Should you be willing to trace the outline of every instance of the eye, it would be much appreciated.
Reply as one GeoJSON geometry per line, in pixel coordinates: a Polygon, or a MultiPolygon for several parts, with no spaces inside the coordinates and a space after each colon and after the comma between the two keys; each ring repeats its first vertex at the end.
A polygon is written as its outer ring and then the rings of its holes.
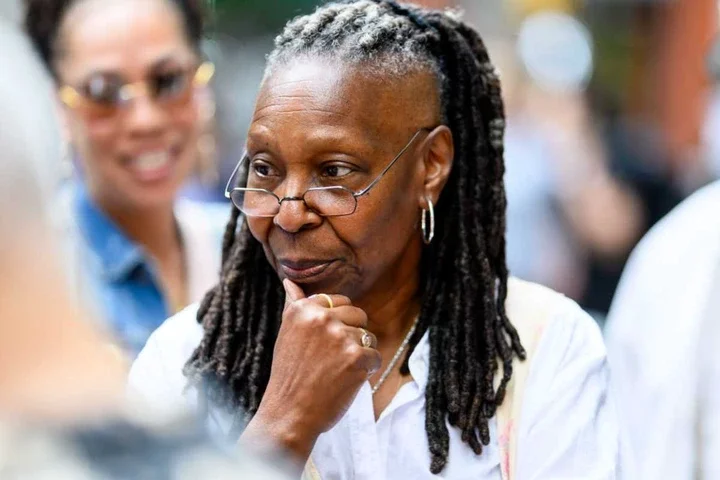
{"type": "Polygon", "coordinates": [[[120,98],[120,94],[123,84],[122,80],[113,76],[107,75],[103,75],[97,74],[88,79],[83,89],[86,97],[95,102],[101,104],[112,105],[118,102],[120,98]]]}
{"type": "Polygon", "coordinates": [[[152,80],[155,92],[158,97],[171,97],[184,91],[188,84],[186,72],[181,71],[177,71],[173,72],[156,73],[152,80]]]}
{"type": "Polygon", "coordinates": [[[322,175],[326,177],[335,178],[344,177],[350,174],[355,170],[347,166],[341,165],[328,165],[322,168],[322,175]]]}
{"type": "Polygon", "coordinates": [[[253,174],[259,177],[268,177],[277,176],[278,174],[277,170],[269,164],[265,162],[258,161],[254,161],[251,165],[251,170],[253,174]]]}

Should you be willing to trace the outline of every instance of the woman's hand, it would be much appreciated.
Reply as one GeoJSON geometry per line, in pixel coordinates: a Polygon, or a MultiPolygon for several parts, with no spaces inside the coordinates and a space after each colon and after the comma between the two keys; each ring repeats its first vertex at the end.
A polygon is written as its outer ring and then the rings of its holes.
{"type": "Polygon", "coordinates": [[[288,449],[302,461],[307,459],[318,436],[333,427],[344,415],[362,385],[381,365],[381,357],[376,349],[362,346],[363,329],[367,324],[367,314],[353,305],[348,297],[331,294],[332,308],[325,295],[315,295],[307,298],[298,286],[286,279],[283,283],[286,291],[286,300],[282,323],[276,342],[270,379],[258,411],[243,436],[243,440],[259,435],[288,449]]]}

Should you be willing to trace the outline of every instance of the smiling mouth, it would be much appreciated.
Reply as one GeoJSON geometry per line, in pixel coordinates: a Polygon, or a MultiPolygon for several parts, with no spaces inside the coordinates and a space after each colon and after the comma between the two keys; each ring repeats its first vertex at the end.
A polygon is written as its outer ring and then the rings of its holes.
{"type": "Polygon", "coordinates": [[[315,280],[328,270],[328,268],[336,262],[335,260],[311,261],[300,261],[280,260],[279,262],[280,268],[287,279],[300,282],[310,280],[315,280]]]}
{"type": "Polygon", "coordinates": [[[167,179],[172,175],[180,148],[174,147],[169,148],[141,153],[141,154],[130,156],[125,159],[125,164],[136,180],[146,183],[153,183],[167,179]]]}

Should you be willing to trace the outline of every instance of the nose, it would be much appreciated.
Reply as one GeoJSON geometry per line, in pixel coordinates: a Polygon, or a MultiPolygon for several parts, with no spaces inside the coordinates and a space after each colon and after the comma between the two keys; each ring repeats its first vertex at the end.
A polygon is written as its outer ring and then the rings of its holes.
{"type": "Polygon", "coordinates": [[[293,197],[284,197],[281,201],[279,212],[274,216],[274,224],[286,232],[291,233],[297,233],[304,230],[316,227],[322,223],[322,217],[307,207],[301,196],[295,196],[293,197]]]}
{"type": "Polygon", "coordinates": [[[141,136],[151,136],[162,131],[166,121],[166,113],[154,100],[146,95],[136,96],[126,107],[125,118],[125,124],[129,132],[134,135],[141,136]]]}

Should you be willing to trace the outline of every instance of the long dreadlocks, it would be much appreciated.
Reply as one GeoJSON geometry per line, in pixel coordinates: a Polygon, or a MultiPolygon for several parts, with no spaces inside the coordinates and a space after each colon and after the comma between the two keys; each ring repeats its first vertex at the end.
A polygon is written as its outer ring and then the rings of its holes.
{"type": "MultiPolygon", "coordinates": [[[[448,459],[449,434],[446,422],[462,431],[462,439],[479,455],[490,440],[488,422],[503,400],[515,355],[524,359],[525,354],[516,331],[505,313],[508,273],[506,265],[503,139],[505,122],[499,80],[481,38],[472,28],[445,12],[424,9],[383,0],[360,0],[326,4],[313,14],[293,19],[275,40],[276,49],[269,58],[268,71],[302,55],[331,59],[392,75],[420,66],[438,78],[443,120],[453,133],[456,151],[452,172],[437,205],[436,242],[424,250],[421,265],[423,296],[419,325],[409,344],[412,350],[427,331],[430,344],[429,381],[426,390],[426,429],[433,473],[441,473],[448,459]],[[500,384],[495,388],[494,377],[503,368],[500,384]]],[[[269,379],[273,349],[281,319],[284,295],[280,282],[244,221],[238,233],[239,212],[234,211],[225,233],[221,281],[203,300],[197,318],[205,327],[205,337],[186,365],[186,374],[196,381],[204,381],[210,401],[252,416],[258,408],[269,379]]],[[[409,373],[407,357],[401,368],[404,374],[409,373]]]]}

